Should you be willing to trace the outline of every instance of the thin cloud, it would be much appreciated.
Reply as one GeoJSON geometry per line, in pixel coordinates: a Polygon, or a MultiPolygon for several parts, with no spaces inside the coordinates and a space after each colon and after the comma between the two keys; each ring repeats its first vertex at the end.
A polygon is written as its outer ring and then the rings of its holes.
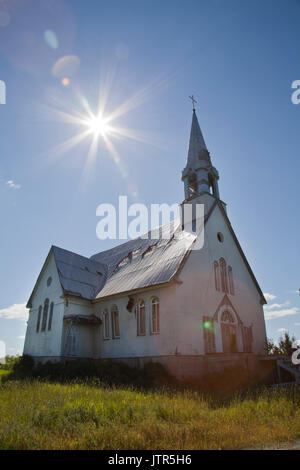
{"type": "Polygon", "coordinates": [[[287,329],[285,328],[279,328],[277,331],[277,332],[282,333],[287,332],[287,329]]]}
{"type": "Polygon", "coordinates": [[[271,320],[287,316],[291,315],[295,315],[299,313],[299,309],[296,307],[291,307],[293,308],[285,309],[273,310],[265,311],[265,319],[267,320],[271,320]]]}
{"type": "Polygon", "coordinates": [[[287,301],[281,304],[277,303],[275,303],[270,305],[266,305],[264,308],[265,311],[269,311],[277,309],[281,309],[290,305],[290,303],[291,302],[287,301]]]}
{"type": "Polygon", "coordinates": [[[20,190],[21,186],[20,184],[16,184],[13,180],[8,180],[6,183],[7,186],[8,184],[9,188],[18,190],[19,188],[20,190]]]}
{"type": "Polygon", "coordinates": [[[276,297],[277,296],[269,293],[265,293],[263,294],[266,300],[269,301],[274,300],[276,297]]]}
{"type": "Polygon", "coordinates": [[[0,310],[0,318],[2,318],[10,320],[22,320],[26,321],[28,318],[28,311],[26,308],[26,303],[21,303],[23,304],[14,304],[6,308],[0,310]]]}

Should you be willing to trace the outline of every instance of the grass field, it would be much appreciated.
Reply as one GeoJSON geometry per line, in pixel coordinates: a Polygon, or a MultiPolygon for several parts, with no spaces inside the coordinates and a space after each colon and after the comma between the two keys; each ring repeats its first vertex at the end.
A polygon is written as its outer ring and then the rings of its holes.
{"type": "Polygon", "coordinates": [[[0,384],[0,449],[217,449],[240,448],[289,441],[300,437],[300,410],[296,403],[300,398],[283,391],[264,391],[254,398],[236,398],[225,404],[219,404],[194,392],[143,392],[126,389],[108,388],[84,384],[59,384],[43,382],[9,381],[0,384]]]}
{"type": "Polygon", "coordinates": [[[0,381],[1,379],[1,378],[9,374],[10,372],[11,371],[7,370],[0,369],[0,381]]]}

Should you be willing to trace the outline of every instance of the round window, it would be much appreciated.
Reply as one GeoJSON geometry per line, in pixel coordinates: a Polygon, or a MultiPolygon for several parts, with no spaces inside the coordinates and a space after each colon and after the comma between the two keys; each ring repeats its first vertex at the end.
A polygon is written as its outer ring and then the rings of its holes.
{"type": "Polygon", "coordinates": [[[48,288],[51,284],[52,282],[52,277],[50,276],[49,278],[48,276],[47,283],[48,288]]]}
{"type": "Polygon", "coordinates": [[[224,240],[224,237],[222,233],[220,232],[218,232],[217,237],[220,243],[221,241],[221,244],[224,240]]]}

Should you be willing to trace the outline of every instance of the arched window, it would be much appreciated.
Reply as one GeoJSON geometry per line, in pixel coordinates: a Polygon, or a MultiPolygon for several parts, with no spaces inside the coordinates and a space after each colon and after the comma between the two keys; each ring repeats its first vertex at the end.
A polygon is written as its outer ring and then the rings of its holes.
{"type": "Polygon", "coordinates": [[[156,334],[160,332],[160,323],[159,304],[159,299],[156,297],[151,299],[151,332],[152,334],[156,334]]]}
{"type": "Polygon", "coordinates": [[[223,312],[221,316],[221,322],[224,323],[234,324],[235,322],[234,318],[231,312],[230,312],[226,310],[226,311],[223,312]]]}
{"type": "Polygon", "coordinates": [[[109,313],[107,309],[106,308],[103,312],[103,335],[104,339],[109,339],[109,313]]]}
{"type": "Polygon", "coordinates": [[[234,289],[233,274],[232,267],[230,266],[228,266],[228,274],[229,286],[229,290],[230,294],[234,295],[234,289]]]}
{"type": "Polygon", "coordinates": [[[216,260],[214,263],[214,271],[215,289],[218,291],[220,291],[220,275],[219,264],[216,260]]]}
{"type": "Polygon", "coordinates": [[[42,322],[42,326],[41,330],[42,332],[46,330],[47,321],[49,305],[49,299],[47,298],[44,303],[43,317],[42,322]]]}
{"type": "Polygon", "coordinates": [[[219,262],[220,264],[221,279],[221,283],[222,291],[227,293],[228,291],[227,273],[226,270],[226,261],[223,259],[225,258],[221,258],[219,262]]]}
{"type": "Polygon", "coordinates": [[[137,321],[137,335],[139,336],[143,336],[146,334],[146,330],[145,311],[145,304],[144,300],[140,299],[136,307],[137,321]]]}
{"type": "Polygon", "coordinates": [[[237,327],[233,313],[226,309],[222,312],[221,317],[221,331],[222,337],[223,353],[234,353],[238,351],[237,340],[237,327]]]}
{"type": "Polygon", "coordinates": [[[40,329],[41,318],[42,312],[42,306],[40,306],[38,310],[38,315],[37,319],[36,332],[38,333],[40,329]]]}
{"type": "Polygon", "coordinates": [[[55,303],[51,302],[50,307],[49,317],[48,326],[48,331],[51,331],[52,326],[53,314],[54,304],[55,303]]]}
{"type": "Polygon", "coordinates": [[[113,305],[111,309],[111,313],[112,329],[112,333],[113,339],[119,338],[120,337],[119,318],[119,314],[118,309],[116,305],[113,305]]]}

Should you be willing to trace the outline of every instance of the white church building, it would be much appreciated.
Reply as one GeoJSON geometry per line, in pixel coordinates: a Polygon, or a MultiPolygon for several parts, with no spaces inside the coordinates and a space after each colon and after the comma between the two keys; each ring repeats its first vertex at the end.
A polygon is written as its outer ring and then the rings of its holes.
{"type": "Polygon", "coordinates": [[[185,195],[184,203],[205,205],[203,249],[194,250],[195,237],[185,231],[183,222],[178,221],[159,228],[156,237],[131,240],[114,248],[96,254],[88,258],[55,246],[51,247],[28,302],[29,316],[24,348],[24,354],[30,355],[39,362],[87,358],[115,359],[140,367],[149,361],[161,363],[178,378],[194,378],[206,374],[208,370],[221,370],[228,366],[239,364],[254,371],[265,349],[266,333],[263,306],[266,302],[262,292],[234,232],[227,214],[226,204],[220,199],[218,186],[219,174],[213,166],[194,110],[186,165],[182,173],[185,195]],[[172,233],[170,237],[163,236],[166,229],[172,233]]]}

